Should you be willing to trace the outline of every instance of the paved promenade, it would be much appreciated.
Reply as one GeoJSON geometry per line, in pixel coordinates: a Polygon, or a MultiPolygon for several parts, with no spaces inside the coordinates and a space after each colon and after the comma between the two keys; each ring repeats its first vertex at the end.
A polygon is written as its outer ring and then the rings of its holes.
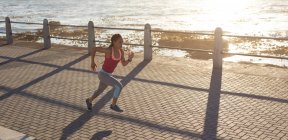
{"type": "MultiPolygon", "coordinates": [[[[143,54],[137,53],[132,63],[125,67],[119,65],[114,74],[124,86],[119,101],[119,106],[125,111],[120,113],[110,110],[109,106],[112,98],[111,87],[107,88],[93,103],[93,112],[86,111],[84,100],[95,91],[99,82],[96,72],[89,71],[90,58],[83,49],[63,48],[52,48],[48,50],[39,49],[36,45],[23,45],[17,44],[11,45],[1,45],[0,51],[0,126],[22,133],[40,140],[70,139],[75,140],[109,139],[116,140],[161,139],[165,140],[174,139],[235,139],[288,140],[288,69],[260,65],[232,63],[224,62],[223,70],[212,70],[212,61],[194,60],[183,58],[177,58],[158,56],[153,55],[153,61],[142,61],[143,54]]],[[[98,54],[96,58],[99,68],[103,60],[103,54],[98,54]]]]}

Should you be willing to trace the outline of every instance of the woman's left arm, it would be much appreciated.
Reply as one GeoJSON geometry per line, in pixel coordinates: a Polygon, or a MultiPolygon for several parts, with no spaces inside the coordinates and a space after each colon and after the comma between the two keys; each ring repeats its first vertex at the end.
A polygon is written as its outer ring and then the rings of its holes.
{"type": "Polygon", "coordinates": [[[124,53],[124,52],[121,48],[121,54],[122,52],[121,58],[121,62],[123,66],[129,65],[127,64],[131,62],[133,57],[134,57],[134,54],[132,53],[128,55],[128,60],[125,60],[124,53]]]}

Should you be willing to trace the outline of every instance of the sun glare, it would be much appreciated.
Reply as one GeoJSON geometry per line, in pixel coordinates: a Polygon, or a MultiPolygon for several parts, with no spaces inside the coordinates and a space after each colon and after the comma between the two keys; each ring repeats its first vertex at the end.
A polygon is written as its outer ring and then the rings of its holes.
{"type": "Polygon", "coordinates": [[[230,11],[231,10],[233,11],[241,9],[246,7],[252,0],[216,0],[218,1],[214,0],[209,0],[211,1],[207,1],[206,5],[210,10],[210,8],[216,12],[225,12],[225,13],[230,11]]]}
{"type": "Polygon", "coordinates": [[[211,0],[207,1],[203,6],[203,11],[206,12],[206,17],[204,18],[210,19],[210,20],[215,22],[214,24],[218,25],[219,26],[223,25],[227,25],[227,22],[235,21],[240,20],[244,17],[249,16],[247,10],[250,10],[248,9],[247,9],[252,0],[211,0]]]}
{"type": "Polygon", "coordinates": [[[235,18],[235,16],[245,14],[245,9],[248,4],[248,2],[251,0],[221,0],[215,1],[213,0],[208,7],[210,12],[211,17],[216,17],[222,19],[224,18],[227,19],[235,18]]]}

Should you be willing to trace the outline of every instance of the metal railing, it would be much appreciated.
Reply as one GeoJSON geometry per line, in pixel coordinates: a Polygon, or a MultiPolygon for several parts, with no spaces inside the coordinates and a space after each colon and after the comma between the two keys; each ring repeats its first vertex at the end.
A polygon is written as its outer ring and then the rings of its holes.
{"type": "Polygon", "coordinates": [[[229,37],[233,37],[242,38],[257,39],[265,39],[280,40],[288,40],[288,38],[280,38],[270,37],[256,36],[250,36],[236,35],[227,35],[229,34],[225,35],[225,34],[222,36],[229,37]]]}
{"type": "Polygon", "coordinates": [[[51,26],[58,27],[69,27],[82,28],[87,28],[87,26],[76,25],[72,25],[58,24],[49,24],[50,28],[51,26]]]}
{"type": "Polygon", "coordinates": [[[50,38],[61,39],[75,41],[81,41],[86,42],[89,40],[85,39],[87,40],[83,39],[77,39],[64,37],[52,36],[50,36],[50,38]]]}
{"type": "MultiPolygon", "coordinates": [[[[123,45],[127,45],[138,46],[145,46],[142,44],[137,44],[127,43],[123,43],[123,45]]],[[[95,40],[95,42],[101,43],[110,44],[112,42],[108,41],[95,40]]]]}
{"type": "Polygon", "coordinates": [[[11,23],[18,24],[22,24],[43,25],[42,36],[35,36],[44,38],[44,48],[51,48],[51,38],[58,39],[62,39],[75,41],[79,41],[88,42],[88,52],[90,52],[91,48],[95,47],[95,43],[112,43],[108,41],[95,40],[95,29],[117,30],[140,31],[144,31],[144,44],[125,43],[122,45],[144,46],[144,60],[152,60],[152,48],[154,47],[161,48],[174,49],[200,52],[213,53],[213,67],[218,68],[222,68],[222,62],[223,54],[228,55],[237,55],[248,56],[268,58],[283,59],[288,60],[288,57],[267,56],[263,55],[246,54],[240,53],[231,53],[222,51],[223,47],[223,37],[249,38],[250,39],[263,39],[282,40],[286,41],[288,38],[276,38],[272,37],[254,36],[232,35],[227,34],[223,34],[221,28],[217,28],[213,33],[189,32],[181,31],[161,30],[151,29],[151,26],[147,23],[143,29],[126,28],[106,27],[94,26],[94,24],[91,20],[88,24],[88,39],[79,39],[64,37],[55,36],[51,36],[49,31],[50,27],[66,27],[83,28],[87,28],[87,26],[79,25],[73,25],[49,24],[47,19],[44,19],[43,23],[16,22],[14,21],[10,22],[9,17],[6,17],[5,21],[0,21],[0,23],[6,22],[6,32],[0,32],[1,34],[6,33],[7,44],[13,44],[13,39],[12,35],[13,35],[11,28],[11,23]],[[173,33],[188,34],[193,35],[210,36],[214,37],[215,44],[213,50],[195,49],[187,48],[183,48],[170,46],[152,45],[152,32],[173,33]]]}
{"type": "Polygon", "coordinates": [[[130,28],[116,28],[112,27],[114,28],[110,27],[103,27],[97,26],[93,28],[97,29],[101,29],[114,30],[126,30],[139,31],[144,31],[144,29],[140,29],[130,28]]]}
{"type": "MultiPolygon", "coordinates": [[[[61,24],[57,24],[51,23],[53,24],[48,24],[49,27],[66,27],[81,28],[87,28],[87,26],[81,25],[71,25],[61,24]]],[[[66,37],[52,36],[51,35],[48,37],[56,39],[60,39],[74,41],[79,41],[86,42],[89,40],[85,39],[78,39],[66,37]]]]}
{"type": "Polygon", "coordinates": [[[26,24],[37,25],[44,25],[42,23],[38,23],[26,22],[19,22],[11,21],[10,23],[22,24],[26,24]]]}
{"type": "MultiPolygon", "coordinates": [[[[249,39],[263,39],[274,40],[278,40],[287,41],[288,39],[288,38],[281,38],[269,37],[257,36],[253,36],[237,35],[233,35],[225,34],[221,36],[228,37],[242,38],[249,39]]],[[[247,54],[241,53],[234,53],[226,52],[222,52],[222,54],[231,55],[237,55],[246,56],[255,57],[268,58],[279,59],[283,59],[288,60],[288,57],[279,57],[275,56],[263,55],[247,54]]]]}
{"type": "MultiPolygon", "coordinates": [[[[150,31],[154,32],[169,33],[185,34],[194,35],[202,35],[213,36],[215,35],[211,33],[207,33],[193,32],[178,31],[164,30],[159,30],[153,29],[150,31]]],[[[196,49],[186,48],[180,48],[178,47],[166,46],[152,45],[152,47],[162,48],[171,49],[177,49],[189,51],[204,52],[213,53],[213,50],[196,49]]]]}
{"type": "Polygon", "coordinates": [[[164,30],[159,30],[153,29],[150,31],[154,32],[158,32],[169,33],[178,33],[187,34],[202,35],[214,36],[214,34],[210,33],[205,33],[197,32],[193,32],[179,31],[164,30]]]}
{"type": "Polygon", "coordinates": [[[255,57],[268,58],[279,59],[283,59],[288,60],[288,57],[279,57],[275,56],[261,55],[247,54],[240,53],[236,53],[222,52],[222,54],[231,55],[237,55],[246,56],[255,57]]]}
{"type": "Polygon", "coordinates": [[[166,46],[152,45],[152,47],[163,48],[169,49],[173,49],[184,50],[189,51],[204,52],[213,53],[213,50],[209,50],[199,49],[183,48],[176,47],[166,46]]]}

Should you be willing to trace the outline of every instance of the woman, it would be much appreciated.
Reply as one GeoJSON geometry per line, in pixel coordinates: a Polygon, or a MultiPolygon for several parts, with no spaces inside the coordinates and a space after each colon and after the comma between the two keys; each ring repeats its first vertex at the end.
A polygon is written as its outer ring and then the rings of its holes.
{"type": "Polygon", "coordinates": [[[98,76],[98,77],[100,81],[98,88],[90,98],[86,99],[86,102],[88,110],[92,110],[92,101],[101,93],[106,89],[108,85],[114,87],[112,104],[110,106],[111,109],[118,112],[122,112],[124,110],[121,110],[117,104],[117,100],[123,87],[121,83],[111,75],[119,62],[121,61],[122,65],[125,66],[130,62],[131,62],[133,57],[134,57],[134,53],[129,53],[128,56],[128,60],[125,60],[124,56],[124,52],[122,48],[123,40],[120,34],[114,34],[111,39],[111,43],[109,47],[107,48],[96,47],[92,49],[91,54],[91,68],[93,71],[97,71],[96,70],[97,65],[96,65],[94,60],[96,51],[99,52],[105,53],[105,58],[104,63],[101,70],[99,71],[98,76]]]}

